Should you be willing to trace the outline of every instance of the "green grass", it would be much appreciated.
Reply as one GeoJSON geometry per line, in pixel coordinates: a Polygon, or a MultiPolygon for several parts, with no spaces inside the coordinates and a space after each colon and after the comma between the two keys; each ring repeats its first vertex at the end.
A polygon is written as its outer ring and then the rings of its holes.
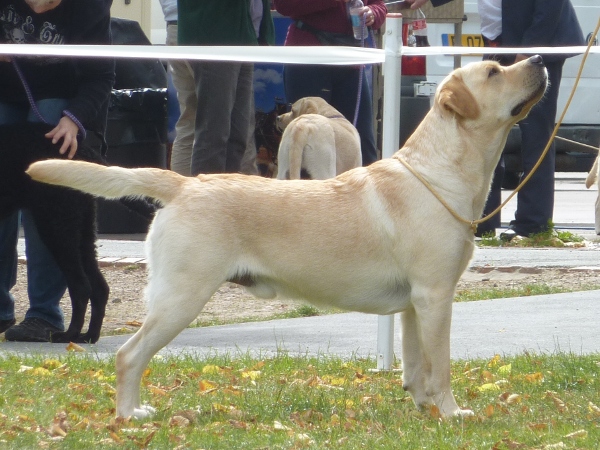
{"type": "Polygon", "coordinates": [[[208,319],[200,317],[193,322],[189,327],[203,327],[241,323],[248,323],[271,320],[310,317],[339,312],[341,311],[332,308],[328,309],[320,309],[308,304],[306,305],[301,305],[289,311],[282,313],[277,313],[264,317],[243,317],[223,319],[208,319]]]}
{"type": "Polygon", "coordinates": [[[516,238],[509,242],[504,242],[498,237],[491,234],[484,234],[478,242],[478,246],[505,247],[560,247],[582,245],[584,241],[582,237],[567,231],[563,231],[556,229],[550,222],[548,231],[517,239],[516,238]]]}
{"type": "Polygon", "coordinates": [[[515,357],[454,362],[452,366],[453,388],[459,404],[475,411],[474,418],[441,420],[433,414],[418,412],[403,389],[399,373],[371,373],[375,360],[343,360],[330,356],[294,358],[284,354],[271,359],[253,359],[245,355],[197,359],[189,356],[154,358],[143,380],[142,399],[157,408],[156,416],[144,422],[114,420],[114,360],[102,361],[91,356],[69,355],[55,359],[11,356],[0,360],[0,448],[5,449],[122,449],[152,448],[235,449],[523,449],[600,449],[600,354],[588,356],[560,353],[550,356],[527,354],[515,357]]]}
{"type": "MultiPolygon", "coordinates": [[[[471,289],[457,290],[455,297],[455,302],[460,302],[484,300],[541,295],[555,294],[559,293],[572,292],[573,290],[565,287],[551,286],[544,284],[528,284],[523,286],[519,286],[514,288],[491,288],[471,289]]],[[[578,287],[577,291],[598,290],[600,286],[591,284],[578,287]]]]}

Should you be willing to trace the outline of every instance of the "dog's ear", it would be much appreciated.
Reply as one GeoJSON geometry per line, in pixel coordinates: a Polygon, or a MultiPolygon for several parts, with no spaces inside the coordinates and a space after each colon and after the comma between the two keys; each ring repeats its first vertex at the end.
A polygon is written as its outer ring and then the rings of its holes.
{"type": "Polygon", "coordinates": [[[467,119],[476,119],[480,114],[479,107],[475,98],[471,92],[461,79],[455,75],[454,75],[443,85],[439,93],[437,101],[441,107],[467,119]]]}
{"type": "Polygon", "coordinates": [[[304,114],[318,114],[319,110],[317,103],[310,99],[305,99],[304,102],[302,110],[303,115],[304,114]]]}

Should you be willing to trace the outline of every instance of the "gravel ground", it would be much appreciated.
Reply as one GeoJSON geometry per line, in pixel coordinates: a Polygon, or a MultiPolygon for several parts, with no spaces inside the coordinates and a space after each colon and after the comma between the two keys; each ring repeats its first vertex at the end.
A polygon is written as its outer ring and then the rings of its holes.
{"type": "MultiPolygon", "coordinates": [[[[111,289],[102,335],[130,332],[134,332],[145,318],[145,306],[143,298],[143,291],[146,284],[146,271],[144,265],[135,265],[123,266],[115,265],[101,268],[111,289]]],[[[600,270],[582,270],[561,268],[508,270],[488,269],[481,268],[477,270],[469,270],[463,276],[458,286],[458,290],[470,289],[513,288],[530,284],[545,284],[549,286],[555,286],[574,291],[585,289],[591,286],[600,286],[600,270]]],[[[259,300],[249,294],[242,288],[234,284],[226,283],[218,290],[197,319],[202,323],[221,323],[262,319],[289,312],[299,307],[303,303],[284,300],[259,300]]],[[[16,309],[17,321],[22,319],[28,306],[26,287],[26,264],[19,264],[18,283],[12,291],[16,299],[16,309]]],[[[67,293],[61,302],[66,316],[66,321],[70,320],[70,300],[67,293]]]]}

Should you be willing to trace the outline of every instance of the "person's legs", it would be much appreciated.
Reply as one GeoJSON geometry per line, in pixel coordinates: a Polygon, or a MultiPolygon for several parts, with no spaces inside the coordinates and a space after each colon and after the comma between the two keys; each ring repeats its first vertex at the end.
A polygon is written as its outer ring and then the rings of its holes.
{"type": "MultiPolygon", "coordinates": [[[[6,331],[14,322],[14,298],[10,291],[16,283],[17,271],[17,247],[19,223],[19,212],[15,211],[14,213],[0,221],[0,333],[6,331]]],[[[27,105],[7,103],[0,102],[0,124],[4,125],[24,121],[26,120],[28,108],[27,105]]]]}
{"type": "MultiPolygon", "coordinates": [[[[29,211],[23,210],[21,219],[25,235],[28,281],[28,290],[30,305],[23,323],[14,326],[7,330],[5,336],[7,340],[39,341],[49,339],[49,331],[65,330],[62,312],[59,305],[60,301],[66,290],[66,282],[53,257],[39,236],[32,217],[29,211]],[[47,323],[41,323],[37,321],[26,323],[32,319],[41,319],[47,323]]],[[[36,102],[39,113],[47,123],[58,123],[67,104],[66,99],[46,99],[36,102]]],[[[39,118],[33,111],[29,111],[27,121],[32,122],[40,122],[39,118]]]]}
{"type": "Polygon", "coordinates": [[[28,292],[30,303],[30,307],[26,314],[25,318],[38,318],[44,320],[60,330],[64,330],[64,317],[59,305],[60,301],[66,290],[66,281],[62,272],[58,267],[53,257],[46,248],[39,235],[30,211],[22,210],[22,222],[26,239],[27,274],[28,278],[28,292]]]}
{"type": "Polygon", "coordinates": [[[321,97],[329,103],[331,103],[331,74],[328,66],[314,65],[303,65],[289,64],[284,67],[284,85],[286,100],[289,103],[294,103],[301,98],[313,96],[314,97],[321,97]]]}
{"type": "MultiPolygon", "coordinates": [[[[517,208],[515,214],[515,220],[511,221],[510,227],[518,234],[524,236],[545,231],[553,217],[554,195],[555,147],[553,143],[543,161],[527,184],[522,188],[517,197],[517,208]]],[[[522,135],[522,155],[524,176],[530,173],[543,151],[552,133],[556,117],[557,101],[562,72],[563,61],[546,63],[550,86],[544,98],[532,109],[527,118],[519,123],[522,135]]]]}
{"type": "Polygon", "coordinates": [[[247,149],[251,123],[255,121],[250,117],[254,115],[254,102],[252,98],[254,94],[253,87],[253,74],[254,68],[253,64],[242,64],[240,68],[236,90],[236,95],[231,114],[231,126],[227,149],[226,172],[235,173],[240,172],[242,160],[247,149]]]}
{"type": "Polygon", "coordinates": [[[332,97],[331,104],[337,109],[353,124],[356,113],[356,106],[359,99],[358,89],[359,81],[359,76],[362,76],[362,89],[360,95],[360,102],[355,126],[360,135],[363,166],[366,166],[379,159],[373,128],[373,117],[371,89],[369,80],[365,73],[354,67],[341,67],[336,70],[335,80],[333,84],[332,97]]]}
{"type": "MultiPolygon", "coordinates": [[[[360,70],[355,67],[330,67],[332,81],[331,96],[330,104],[344,115],[353,124],[356,113],[356,108],[359,97],[358,93],[360,70]]],[[[373,121],[372,102],[370,85],[363,71],[362,87],[356,125],[361,141],[361,150],[364,167],[379,159],[378,152],[376,146],[373,128],[373,121]]]]}
{"type": "MultiPolygon", "coordinates": [[[[191,172],[191,161],[192,149],[194,141],[194,132],[197,104],[196,87],[194,79],[193,71],[188,61],[176,60],[171,60],[169,63],[169,70],[171,74],[173,83],[177,92],[180,114],[175,126],[176,136],[173,145],[171,160],[171,169],[180,174],[188,176],[191,172]]],[[[167,45],[177,45],[177,25],[169,25],[167,28],[167,45]]]]}
{"type": "Polygon", "coordinates": [[[15,212],[10,216],[0,221],[0,328],[0,334],[14,324],[14,298],[10,291],[16,283],[17,267],[17,250],[16,250],[18,235],[19,213],[15,212]]]}
{"type": "MultiPolygon", "coordinates": [[[[226,173],[232,123],[232,113],[235,104],[240,73],[242,64],[235,62],[217,62],[195,61],[191,63],[196,81],[196,92],[198,100],[195,125],[195,136],[192,154],[192,163],[191,174],[194,176],[200,173],[226,173]]],[[[246,145],[247,133],[247,128],[244,128],[244,135],[241,141],[242,147],[242,155],[246,145]]]]}
{"type": "Polygon", "coordinates": [[[256,160],[257,156],[256,138],[255,134],[256,126],[256,117],[254,91],[250,98],[250,112],[248,132],[246,148],[240,164],[241,173],[248,175],[259,175],[259,172],[256,160]]]}
{"type": "MultiPolygon", "coordinates": [[[[501,191],[505,170],[505,164],[502,156],[499,162],[495,169],[490,190],[484,210],[483,215],[485,217],[495,210],[502,203],[501,191]]],[[[492,234],[495,236],[496,231],[501,225],[501,212],[498,212],[495,216],[478,225],[475,235],[479,237],[488,234],[492,234]]]]}

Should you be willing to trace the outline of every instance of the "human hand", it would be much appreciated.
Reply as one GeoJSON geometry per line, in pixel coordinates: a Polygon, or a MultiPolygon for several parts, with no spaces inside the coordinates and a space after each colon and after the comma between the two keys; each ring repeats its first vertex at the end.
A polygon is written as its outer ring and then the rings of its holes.
{"type": "Polygon", "coordinates": [[[45,135],[46,138],[52,139],[52,143],[55,144],[62,138],[63,142],[58,153],[65,154],[69,150],[67,157],[71,160],[75,155],[78,147],[77,136],[79,129],[77,125],[69,118],[65,116],[61,118],[57,126],[45,135]]]}
{"type": "Polygon", "coordinates": [[[363,8],[362,15],[364,17],[365,25],[367,26],[371,26],[373,25],[375,20],[373,11],[372,11],[370,7],[367,6],[363,8]]]}
{"type": "Polygon", "coordinates": [[[418,9],[428,2],[430,0],[405,0],[407,4],[408,3],[411,4],[410,9],[416,10],[417,9],[418,9]]]}

